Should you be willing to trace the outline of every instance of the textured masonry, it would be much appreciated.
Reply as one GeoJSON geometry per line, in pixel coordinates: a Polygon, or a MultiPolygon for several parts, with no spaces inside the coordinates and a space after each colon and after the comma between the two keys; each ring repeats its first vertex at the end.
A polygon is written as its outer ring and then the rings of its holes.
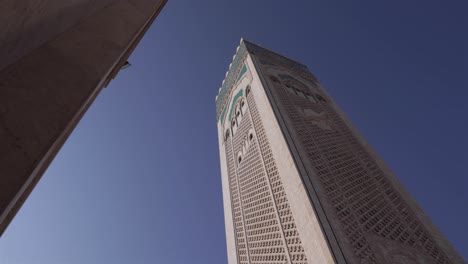
{"type": "Polygon", "coordinates": [[[372,263],[437,264],[456,264],[465,262],[417,205],[393,174],[378,157],[304,65],[246,41],[242,40],[217,97],[218,128],[229,263],[273,263],[277,264],[336,263],[368,264],[372,263]]]}

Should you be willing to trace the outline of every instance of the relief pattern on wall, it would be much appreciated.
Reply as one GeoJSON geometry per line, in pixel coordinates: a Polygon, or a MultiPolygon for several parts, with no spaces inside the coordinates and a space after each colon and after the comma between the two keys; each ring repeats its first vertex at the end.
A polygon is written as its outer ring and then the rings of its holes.
{"type": "Polygon", "coordinates": [[[233,115],[232,126],[225,134],[226,157],[228,162],[228,177],[231,199],[238,262],[242,264],[255,263],[290,264],[308,264],[295,224],[276,166],[256,104],[250,89],[246,89],[246,96],[239,99],[233,115]]]}
{"type": "MultiPolygon", "coordinates": [[[[301,145],[313,167],[312,169],[321,184],[322,195],[321,200],[326,200],[325,212],[333,217],[332,225],[338,235],[340,243],[352,248],[355,257],[348,263],[368,264],[373,263],[401,263],[416,264],[429,263],[446,264],[451,263],[429,232],[425,228],[407,203],[392,184],[373,158],[359,142],[334,108],[330,100],[318,88],[319,84],[303,80],[292,72],[284,69],[284,75],[271,75],[267,80],[275,97],[282,106],[291,122],[301,145]]],[[[265,64],[262,70],[265,74],[272,63],[265,64]]]]}

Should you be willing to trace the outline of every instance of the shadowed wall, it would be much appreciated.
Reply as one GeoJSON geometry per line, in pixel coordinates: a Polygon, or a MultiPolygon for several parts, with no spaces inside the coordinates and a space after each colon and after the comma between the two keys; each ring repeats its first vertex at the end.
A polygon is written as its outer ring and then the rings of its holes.
{"type": "Polygon", "coordinates": [[[164,6],[167,0],[109,0],[95,1],[85,0],[63,1],[12,0],[3,3],[0,12],[0,234],[2,234],[53,158],[102,88],[116,75],[143,35],[164,6]]]}

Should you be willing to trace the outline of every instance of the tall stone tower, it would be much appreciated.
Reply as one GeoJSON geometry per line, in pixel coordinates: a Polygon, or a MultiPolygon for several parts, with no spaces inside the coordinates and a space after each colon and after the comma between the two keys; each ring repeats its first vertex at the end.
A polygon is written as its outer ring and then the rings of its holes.
{"type": "Polygon", "coordinates": [[[369,145],[304,65],[242,39],[216,100],[221,169],[227,243],[229,264],[284,263],[304,264],[308,263],[401,264],[452,264],[465,262],[432,223],[369,145]]]}
{"type": "Polygon", "coordinates": [[[165,4],[166,0],[2,0],[0,10],[0,235],[2,234],[34,187],[54,157],[97,95],[117,74],[165,4]]]}

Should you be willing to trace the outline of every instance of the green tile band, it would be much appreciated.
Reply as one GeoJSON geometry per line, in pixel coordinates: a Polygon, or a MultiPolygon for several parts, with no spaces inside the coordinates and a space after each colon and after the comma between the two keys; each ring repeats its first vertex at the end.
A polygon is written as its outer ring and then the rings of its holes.
{"type": "MultiPolygon", "coordinates": [[[[232,114],[234,107],[234,106],[236,102],[239,98],[240,97],[243,95],[243,90],[240,90],[234,97],[234,98],[231,104],[231,107],[229,115],[229,120],[233,119],[232,118],[232,114]]],[[[223,120],[222,121],[223,123],[223,120]]]]}
{"type": "Polygon", "coordinates": [[[242,68],[236,81],[236,83],[238,82],[247,71],[247,67],[245,63],[242,68]]]}

